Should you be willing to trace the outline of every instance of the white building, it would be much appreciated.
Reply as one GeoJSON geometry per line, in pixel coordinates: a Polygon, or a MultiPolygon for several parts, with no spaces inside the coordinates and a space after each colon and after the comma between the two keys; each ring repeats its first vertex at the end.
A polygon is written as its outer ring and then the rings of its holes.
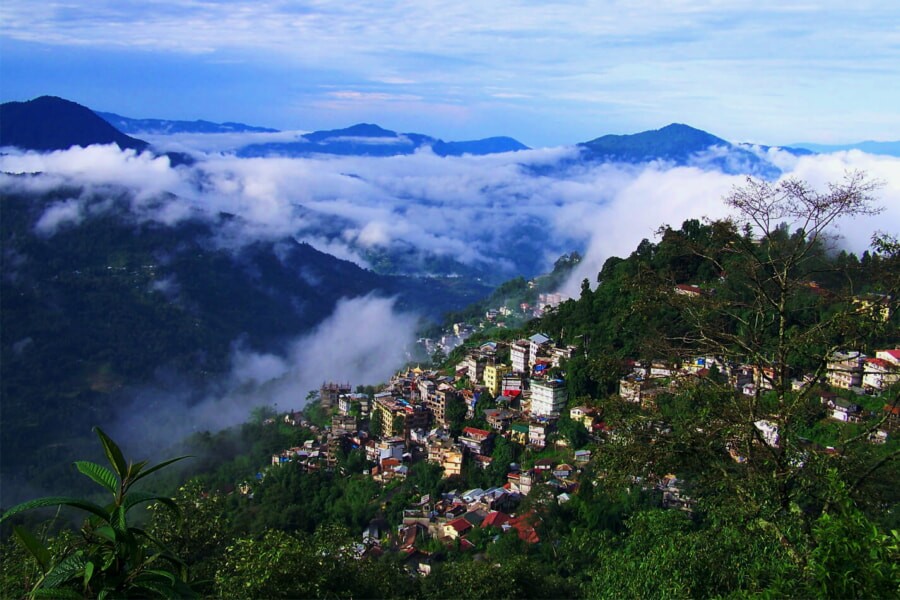
{"type": "Polygon", "coordinates": [[[510,359],[513,371],[516,373],[528,373],[530,364],[529,360],[530,354],[530,346],[528,341],[524,340],[520,340],[510,345],[510,359]]]}
{"type": "Polygon", "coordinates": [[[567,401],[567,394],[565,383],[560,380],[549,380],[547,381],[531,380],[531,414],[535,416],[558,416],[564,408],[567,401]]]}

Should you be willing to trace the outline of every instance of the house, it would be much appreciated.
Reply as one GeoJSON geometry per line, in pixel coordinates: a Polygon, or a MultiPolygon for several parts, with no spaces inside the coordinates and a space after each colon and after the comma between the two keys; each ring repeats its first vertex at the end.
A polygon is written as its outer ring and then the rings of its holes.
{"type": "Polygon", "coordinates": [[[463,448],[475,454],[484,455],[489,455],[493,445],[493,432],[472,427],[465,427],[458,439],[463,448]]]}
{"type": "Polygon", "coordinates": [[[523,541],[530,544],[537,544],[541,539],[535,530],[534,525],[537,519],[536,515],[532,511],[526,514],[512,518],[503,526],[504,530],[514,529],[517,533],[519,538],[523,541]]]}
{"type": "Polygon", "coordinates": [[[444,524],[442,528],[444,536],[455,540],[470,531],[473,527],[472,523],[463,517],[459,517],[444,524]]]}
{"type": "Polygon", "coordinates": [[[533,422],[529,424],[528,444],[538,449],[546,447],[547,436],[550,432],[551,428],[548,423],[533,422]]]}
{"type": "Polygon", "coordinates": [[[828,384],[835,388],[847,389],[860,386],[862,382],[863,367],[865,355],[858,351],[851,351],[847,352],[836,352],[830,356],[826,364],[828,384]]]}
{"type": "Polygon", "coordinates": [[[696,285],[686,284],[679,284],[674,287],[674,294],[679,295],[686,296],[690,298],[697,298],[703,296],[703,291],[700,287],[696,285]]]}
{"type": "Polygon", "coordinates": [[[831,412],[830,417],[839,421],[857,423],[862,420],[862,407],[857,404],[852,403],[843,399],[839,398],[834,400],[831,412]]]}
{"type": "Polygon", "coordinates": [[[493,527],[499,529],[511,519],[510,515],[500,511],[492,511],[482,520],[480,527],[483,528],[493,527]]]}
{"type": "Polygon", "coordinates": [[[507,429],[515,415],[515,413],[505,409],[495,408],[497,409],[485,409],[483,412],[485,419],[494,431],[502,432],[507,429]]]}
{"type": "Polygon", "coordinates": [[[586,463],[590,461],[591,457],[591,450],[576,450],[574,453],[574,459],[576,463],[586,463]]]}
{"type": "Polygon", "coordinates": [[[656,396],[659,385],[658,382],[633,376],[629,376],[619,380],[619,395],[623,401],[633,403],[641,403],[651,396],[656,396]]]}
{"type": "Polygon", "coordinates": [[[862,384],[865,389],[875,391],[881,391],[897,383],[900,379],[900,350],[885,350],[877,351],[875,358],[868,358],[864,359],[862,384]]]}
{"type": "Polygon", "coordinates": [[[778,425],[768,420],[759,420],[754,423],[755,427],[760,433],[764,442],[768,445],[774,447],[778,448],[780,438],[778,425]]]}
{"type": "Polygon", "coordinates": [[[561,463],[563,464],[558,465],[552,469],[552,475],[557,478],[562,479],[566,479],[570,477],[575,471],[573,467],[565,463],[561,463]]]}
{"type": "Polygon", "coordinates": [[[342,383],[324,382],[320,389],[320,405],[324,408],[334,408],[338,403],[340,395],[350,393],[352,389],[349,383],[342,383]]]}
{"type": "Polygon", "coordinates": [[[883,407],[884,419],[885,417],[884,426],[889,431],[897,430],[900,425],[900,406],[894,405],[886,405],[883,407]]]}
{"type": "Polygon", "coordinates": [[[885,322],[889,321],[891,316],[891,296],[882,294],[867,294],[865,295],[857,296],[853,298],[853,303],[859,313],[880,321],[885,322]]]}
{"type": "Polygon", "coordinates": [[[332,417],[331,430],[332,435],[336,436],[351,435],[357,432],[357,419],[354,415],[337,414],[332,417]]]}
{"type": "Polygon", "coordinates": [[[529,441],[529,432],[530,428],[528,423],[511,423],[509,431],[509,436],[511,441],[518,443],[525,446],[529,441]]]}
{"type": "Polygon", "coordinates": [[[455,475],[460,475],[462,470],[463,452],[460,446],[447,439],[434,438],[430,438],[427,446],[428,462],[441,465],[444,471],[443,475],[445,478],[455,475]]]}

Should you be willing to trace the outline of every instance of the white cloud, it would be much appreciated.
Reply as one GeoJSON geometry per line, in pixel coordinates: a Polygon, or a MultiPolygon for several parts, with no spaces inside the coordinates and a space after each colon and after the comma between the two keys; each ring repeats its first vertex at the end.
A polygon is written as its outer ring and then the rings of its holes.
{"type": "Polygon", "coordinates": [[[281,410],[302,408],[308,392],[319,388],[324,381],[348,382],[355,385],[383,382],[404,365],[415,338],[417,321],[414,315],[398,312],[393,299],[369,296],[339,301],[334,312],[313,331],[295,340],[284,354],[257,352],[236,345],[233,351],[231,373],[197,402],[194,392],[179,381],[130,392],[132,404],[121,419],[111,427],[112,435],[145,452],[162,448],[192,433],[208,430],[214,431],[245,422],[253,408],[262,405],[275,405],[281,410]]]}
{"type": "MultiPolygon", "coordinates": [[[[545,167],[574,156],[572,147],[473,157],[438,157],[428,150],[405,156],[239,159],[232,156],[212,156],[191,167],[170,168],[167,160],[105,146],[46,154],[22,153],[0,156],[0,171],[42,173],[28,177],[0,176],[0,186],[25,186],[40,190],[64,183],[87,186],[81,197],[49,206],[35,227],[49,236],[63,223],[76,224],[105,207],[96,200],[109,186],[120,185],[132,191],[131,209],[136,218],[172,224],[191,217],[229,213],[239,216],[219,231],[221,244],[231,246],[290,236],[335,255],[366,266],[365,250],[399,248],[435,253],[470,265],[487,267],[511,277],[524,268],[547,269],[560,254],[575,249],[586,250],[587,259],[577,274],[593,280],[604,260],[611,254],[625,255],[664,223],[677,227],[687,218],[725,216],[721,198],[744,178],[700,167],[674,167],[661,163],[640,166],[574,164],[563,172],[545,167]]],[[[861,169],[887,183],[879,193],[887,210],[876,220],[858,220],[840,225],[847,247],[861,253],[874,229],[900,230],[898,159],[850,152],[796,158],[774,149],[764,154],[817,188],[841,178],[847,169],[861,169]]],[[[713,150],[705,159],[722,158],[713,150]]]]}

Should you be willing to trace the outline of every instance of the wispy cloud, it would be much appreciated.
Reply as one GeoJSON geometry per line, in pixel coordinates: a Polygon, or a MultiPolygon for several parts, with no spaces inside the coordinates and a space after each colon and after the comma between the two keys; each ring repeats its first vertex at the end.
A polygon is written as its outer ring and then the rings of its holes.
{"type": "Polygon", "coordinates": [[[531,144],[573,142],[611,131],[636,131],[675,121],[690,122],[733,140],[755,138],[777,144],[829,135],[850,140],[885,135],[884,123],[900,131],[900,114],[885,103],[900,96],[895,67],[900,60],[896,23],[900,9],[892,3],[865,1],[850,4],[833,0],[815,3],[732,0],[728,2],[611,2],[605,1],[537,3],[509,0],[488,3],[427,1],[395,4],[358,0],[339,3],[158,1],[150,3],[89,2],[36,4],[22,0],[7,0],[0,8],[0,34],[6,39],[49,45],[141,51],[154,56],[169,53],[185,55],[183,79],[207,61],[237,60],[290,81],[307,115],[326,120],[326,111],[344,107],[329,104],[329,92],[316,87],[323,80],[375,102],[371,115],[401,87],[418,101],[405,107],[408,123],[422,123],[431,105],[448,106],[457,101],[473,109],[466,121],[436,113],[437,134],[449,138],[445,131],[471,131],[499,121],[514,126],[510,133],[531,144]],[[556,136],[531,124],[537,112],[558,123],[556,136]],[[574,137],[586,124],[594,128],[583,137],[574,137]],[[605,103],[615,105],[616,113],[607,115],[605,103]],[[872,123],[869,113],[881,115],[881,123],[872,123]],[[834,131],[818,134],[830,122],[834,131]],[[514,99],[514,112],[506,101],[514,99]]]}

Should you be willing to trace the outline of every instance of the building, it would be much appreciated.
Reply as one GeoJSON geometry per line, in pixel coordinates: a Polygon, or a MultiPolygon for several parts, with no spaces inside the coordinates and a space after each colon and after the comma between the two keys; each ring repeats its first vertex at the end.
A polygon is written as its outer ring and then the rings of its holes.
{"type": "Polygon", "coordinates": [[[513,372],[522,374],[530,372],[530,343],[526,340],[520,340],[510,345],[510,359],[513,372]]]}
{"type": "Polygon", "coordinates": [[[862,382],[863,387],[869,390],[879,391],[883,390],[900,381],[900,365],[896,365],[876,355],[876,358],[866,358],[864,362],[862,382]]]}
{"type": "Polygon", "coordinates": [[[337,405],[341,394],[349,394],[352,390],[349,383],[339,383],[327,382],[322,384],[320,391],[320,403],[322,407],[331,409],[337,405]]]}
{"type": "Polygon", "coordinates": [[[531,391],[531,414],[534,416],[557,417],[564,408],[567,401],[567,393],[564,381],[558,379],[545,381],[537,380],[532,380],[530,385],[531,391]]]}
{"type": "Polygon", "coordinates": [[[441,385],[434,393],[425,400],[425,405],[431,413],[434,424],[441,427],[448,427],[447,414],[447,408],[450,403],[455,402],[461,402],[458,393],[451,386],[441,385]]]}
{"type": "Polygon", "coordinates": [[[341,415],[339,414],[332,417],[331,429],[332,435],[336,436],[351,435],[357,433],[357,420],[355,416],[351,415],[341,415]]]}
{"type": "Polygon", "coordinates": [[[483,381],[483,373],[486,361],[482,358],[474,354],[470,354],[457,366],[457,372],[465,372],[465,376],[469,378],[470,382],[473,384],[479,383],[483,381]]]}
{"type": "Polygon", "coordinates": [[[431,418],[431,413],[424,404],[414,405],[401,398],[396,398],[390,395],[378,394],[376,398],[374,412],[379,412],[381,419],[381,437],[401,436],[408,441],[411,431],[417,429],[427,429],[431,418]]]}
{"type": "Polygon", "coordinates": [[[539,333],[529,337],[529,367],[533,367],[537,363],[538,356],[551,341],[548,337],[539,333]]]}
{"type": "Polygon", "coordinates": [[[502,384],[503,376],[512,371],[511,367],[504,364],[494,365],[490,364],[485,366],[483,372],[484,384],[488,389],[493,397],[498,396],[502,389],[502,384]]]}
{"type": "Polygon", "coordinates": [[[535,448],[544,448],[546,445],[547,437],[550,432],[550,425],[547,423],[531,422],[529,426],[528,443],[535,448]]]}
{"type": "Polygon", "coordinates": [[[493,445],[493,432],[471,427],[465,427],[458,439],[463,448],[475,454],[484,455],[489,455],[493,445]]]}
{"type": "Polygon", "coordinates": [[[826,366],[827,370],[827,383],[833,387],[844,389],[849,389],[852,387],[858,387],[862,384],[863,368],[864,361],[866,357],[861,352],[855,351],[837,352],[830,356],[826,366]]]}

